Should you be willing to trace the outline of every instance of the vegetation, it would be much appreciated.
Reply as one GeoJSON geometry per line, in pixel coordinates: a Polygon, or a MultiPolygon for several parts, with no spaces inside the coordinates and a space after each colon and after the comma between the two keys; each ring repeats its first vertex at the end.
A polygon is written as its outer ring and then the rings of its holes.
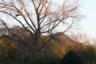
{"type": "Polygon", "coordinates": [[[2,60],[8,56],[7,51],[8,53],[8,48],[1,40],[0,42],[0,60],[2,60]]]}
{"type": "MultiPolygon", "coordinates": [[[[71,45],[64,42],[60,43],[53,40],[51,40],[50,43],[47,43],[46,47],[43,48],[42,51],[38,52],[39,53],[34,56],[36,57],[31,56],[33,57],[29,57],[28,53],[29,55],[28,51],[27,54],[25,53],[23,52],[24,55],[26,54],[23,59],[23,62],[26,63],[28,61],[30,64],[32,60],[33,63],[33,59],[35,61],[39,61],[37,62],[42,61],[44,60],[42,59],[43,60],[38,60],[43,57],[45,60],[45,58],[49,60],[47,60],[44,62],[50,61],[51,63],[51,60],[53,61],[52,62],[56,60],[57,57],[54,56],[57,55],[59,59],[58,58],[58,63],[60,59],[64,56],[65,56],[68,51],[71,50],[75,51],[77,55],[78,54],[85,62],[92,61],[96,61],[96,46],[90,45],[85,45],[81,43],[77,42],[78,43],[71,44],[71,45]],[[26,57],[32,58],[29,60],[28,58],[26,61],[26,57]],[[50,56],[47,58],[46,57],[46,56],[50,56]],[[54,60],[51,59],[52,57],[54,60]],[[43,53],[43,54],[40,53],[44,52],[43,53]],[[46,53],[48,54],[45,54],[46,53]]],[[[22,51],[21,53],[22,49],[21,45],[17,42],[19,44],[15,44],[16,42],[7,38],[3,38],[2,36],[0,46],[1,48],[0,49],[4,51],[5,50],[4,54],[2,55],[1,56],[3,60],[1,61],[5,63],[5,64],[8,63],[12,64],[16,62],[16,63],[20,64],[22,59],[22,51]],[[3,45],[4,48],[2,48],[3,45]]],[[[38,46],[44,45],[42,43],[42,41],[45,39],[43,38],[47,38],[49,37],[42,36],[42,38],[40,42],[41,42],[38,46]]],[[[23,49],[26,51],[28,50],[23,49]]]]}
{"type": "Polygon", "coordinates": [[[39,54],[36,56],[30,59],[27,64],[58,64],[59,63],[59,59],[58,56],[57,56],[53,54],[48,54],[42,53],[44,54],[39,54]]]}
{"type": "Polygon", "coordinates": [[[60,64],[84,64],[83,60],[74,52],[72,51],[70,51],[61,59],[60,64]]]}
{"type": "Polygon", "coordinates": [[[6,64],[9,63],[9,64],[15,64],[16,63],[16,64],[18,63],[19,64],[21,59],[20,48],[17,47],[16,44],[14,43],[15,42],[7,38],[1,38],[1,40],[2,42],[0,42],[0,47],[2,47],[1,45],[1,43],[3,44],[3,46],[5,46],[5,48],[3,47],[3,48],[0,48],[0,53],[2,53],[3,52],[3,55],[1,56],[0,57],[2,57],[6,52],[7,56],[5,58],[3,57],[2,62],[3,64],[6,64]],[[6,49],[4,50],[4,49],[6,49]],[[1,51],[2,50],[2,52],[1,51]],[[3,43],[2,42],[3,42],[3,43]],[[5,51],[5,52],[4,52],[5,51]]]}
{"type": "MultiPolygon", "coordinates": [[[[64,56],[66,56],[67,52],[70,50],[72,50],[76,52],[76,54],[78,54],[85,62],[92,61],[96,61],[96,46],[90,45],[84,45],[78,42],[70,45],[71,44],[64,43],[66,42],[60,43],[53,40],[51,40],[50,43],[47,43],[46,47],[43,48],[42,51],[38,52],[38,54],[36,54],[34,58],[33,56],[31,57],[30,58],[28,54],[29,54],[27,51],[27,54],[25,53],[23,51],[24,56],[25,54],[27,55],[25,56],[23,60],[24,63],[29,62],[30,64],[32,60],[33,63],[33,60],[37,62],[38,61],[38,62],[43,61],[43,57],[45,59],[46,58],[45,62],[44,62],[45,64],[48,60],[48,62],[52,60],[52,62],[56,60],[58,60],[58,63],[60,59],[64,56]],[[29,60],[28,58],[26,61],[26,57],[28,57],[31,59],[29,60]],[[38,59],[42,58],[42,60],[40,60],[38,59]],[[47,58],[45,57],[50,56],[47,58]],[[53,58],[54,60],[50,59],[53,58]],[[45,54],[46,53],[48,54],[45,54]]],[[[4,64],[8,63],[12,64],[16,62],[16,63],[20,64],[22,59],[22,54],[21,50],[22,52],[22,47],[20,47],[20,45],[14,43],[16,42],[7,38],[1,38],[1,42],[0,46],[1,48],[0,49],[4,51],[5,49],[5,53],[2,55],[1,56],[3,60],[1,61],[5,63],[4,64]],[[4,46],[4,48],[1,47],[4,46]]],[[[42,43],[37,46],[39,46],[43,45],[42,42],[44,39],[44,38],[48,38],[49,37],[42,36],[41,42],[42,43]]],[[[25,48],[24,50],[26,51],[25,48]]]]}

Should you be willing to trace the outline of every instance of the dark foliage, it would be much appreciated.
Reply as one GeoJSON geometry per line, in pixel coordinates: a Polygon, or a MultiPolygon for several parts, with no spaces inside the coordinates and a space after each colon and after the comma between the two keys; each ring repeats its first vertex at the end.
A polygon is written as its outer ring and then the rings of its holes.
{"type": "Polygon", "coordinates": [[[26,64],[29,60],[31,58],[27,57],[25,58],[23,63],[26,64]]]}
{"type": "Polygon", "coordinates": [[[59,62],[59,60],[57,56],[56,55],[44,54],[42,55],[38,55],[30,59],[27,64],[58,64],[59,62]]]}
{"type": "Polygon", "coordinates": [[[72,51],[70,51],[61,59],[60,64],[84,64],[83,60],[74,52],[72,51]]]}

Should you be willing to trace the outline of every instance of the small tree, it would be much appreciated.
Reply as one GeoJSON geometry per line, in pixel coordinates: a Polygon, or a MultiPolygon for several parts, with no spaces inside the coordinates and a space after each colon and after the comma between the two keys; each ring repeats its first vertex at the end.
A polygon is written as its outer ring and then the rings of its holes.
{"type": "Polygon", "coordinates": [[[61,59],[60,64],[84,64],[82,60],[75,52],[71,51],[70,51],[61,59]]]}

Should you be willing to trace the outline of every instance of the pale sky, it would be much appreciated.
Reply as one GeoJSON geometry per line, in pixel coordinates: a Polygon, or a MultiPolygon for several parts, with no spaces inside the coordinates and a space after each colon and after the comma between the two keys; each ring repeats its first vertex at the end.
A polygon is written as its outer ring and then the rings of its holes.
{"type": "MultiPolygon", "coordinates": [[[[81,27],[80,32],[84,32],[84,33],[88,34],[88,35],[96,38],[96,0],[79,0],[81,5],[80,6],[80,10],[83,16],[84,15],[86,17],[82,18],[84,19],[80,21],[80,25],[81,27]]],[[[58,3],[64,0],[59,1],[61,0],[53,0],[55,1],[59,2],[58,3]]]]}
{"type": "Polygon", "coordinates": [[[85,20],[84,18],[81,22],[81,28],[82,26],[81,30],[86,33],[90,35],[91,35],[91,36],[96,38],[96,0],[81,0],[82,6],[82,8],[80,9],[83,15],[85,15],[85,20]]]}

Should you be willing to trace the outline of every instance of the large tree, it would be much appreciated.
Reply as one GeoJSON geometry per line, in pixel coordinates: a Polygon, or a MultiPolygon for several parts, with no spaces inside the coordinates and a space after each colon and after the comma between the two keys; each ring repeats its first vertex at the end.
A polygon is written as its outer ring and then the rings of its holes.
{"type": "MultiPolygon", "coordinates": [[[[1,0],[0,3],[0,15],[2,15],[1,19],[0,17],[0,23],[1,21],[3,25],[4,25],[7,32],[8,33],[2,32],[0,33],[5,37],[7,37],[11,39],[19,42],[27,46],[25,47],[28,47],[29,51],[33,52],[34,50],[35,52],[39,50],[39,51],[43,49],[42,48],[50,41],[50,38],[46,37],[42,38],[44,39],[43,43],[44,41],[43,45],[38,47],[38,43],[39,44],[42,37],[42,34],[51,35],[53,34],[54,30],[56,30],[56,29],[59,25],[65,28],[62,29],[62,30],[64,33],[68,31],[72,26],[74,26],[75,23],[81,19],[81,15],[78,8],[79,8],[79,4],[77,3],[80,3],[76,0],[70,1],[72,0],[63,0],[65,1],[61,4],[57,4],[55,3],[51,0],[1,0]],[[20,31],[24,32],[23,33],[22,32],[23,36],[25,31],[28,35],[30,35],[32,40],[31,42],[27,42],[24,38],[19,35],[20,31]],[[19,23],[20,26],[22,26],[22,30],[21,27],[19,30],[19,27],[11,28],[6,24],[9,23],[13,23],[15,22],[19,23]]],[[[1,28],[1,30],[2,30],[4,31],[5,30],[1,28]]]]}

